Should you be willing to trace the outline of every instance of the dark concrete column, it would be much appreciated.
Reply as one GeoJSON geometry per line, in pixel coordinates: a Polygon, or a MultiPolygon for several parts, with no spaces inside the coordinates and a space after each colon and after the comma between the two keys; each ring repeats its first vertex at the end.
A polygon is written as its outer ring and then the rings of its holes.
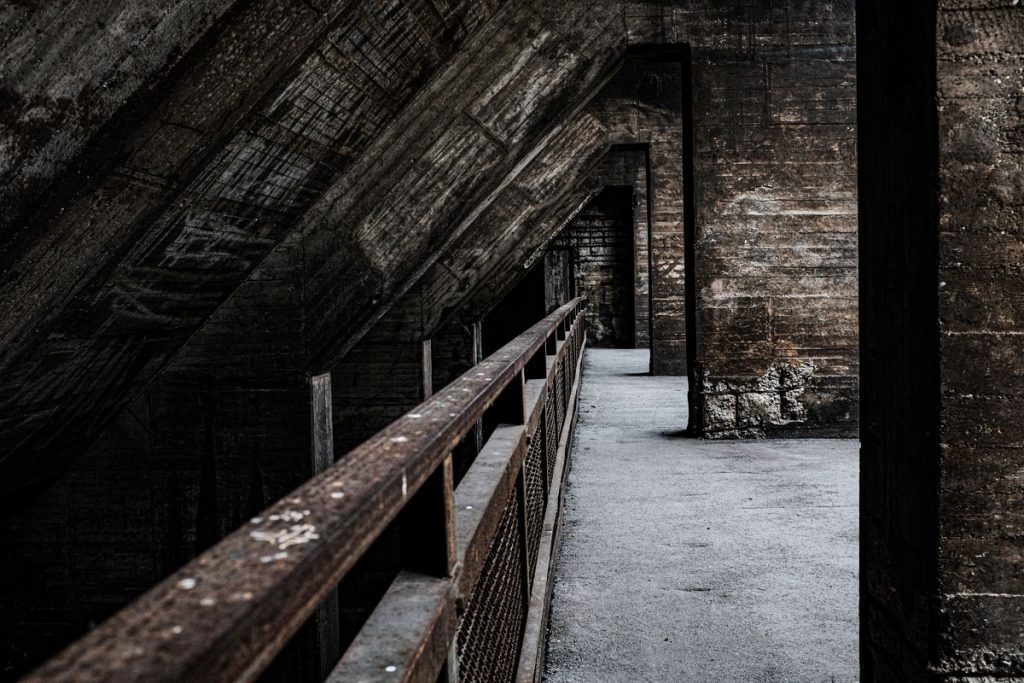
{"type": "MultiPolygon", "coordinates": [[[[634,335],[633,342],[635,348],[650,348],[651,299],[650,278],[652,256],[650,246],[651,204],[648,200],[649,188],[648,178],[649,148],[647,144],[627,144],[613,147],[600,165],[590,176],[589,182],[596,187],[619,186],[630,186],[632,190],[632,280],[634,321],[633,326],[634,335]]],[[[631,132],[638,140],[646,136],[646,132],[631,132]]]]}
{"type": "MultiPolygon", "coordinates": [[[[671,102],[675,126],[661,128],[651,137],[649,181],[651,210],[649,246],[650,256],[651,326],[650,330],[651,372],[655,375],[686,375],[686,354],[684,244],[683,149],[681,115],[680,66],[677,62],[649,67],[653,72],[664,77],[664,82],[670,84],[671,92],[663,94],[667,108],[671,102]]],[[[650,85],[654,90],[660,86],[650,85]]]]}
{"type": "Polygon", "coordinates": [[[634,255],[634,331],[636,348],[649,348],[651,335],[651,302],[650,279],[651,263],[650,240],[650,223],[648,191],[647,150],[630,152],[627,156],[633,161],[635,172],[633,180],[633,214],[634,228],[633,233],[634,255]]]}
{"type": "MultiPolygon", "coordinates": [[[[826,46],[791,45],[783,51],[763,46],[736,53],[695,46],[692,60],[695,215],[691,261],[695,280],[691,304],[697,313],[695,367],[691,374],[701,412],[695,423],[706,437],[721,438],[783,435],[848,436],[857,433],[856,160],[855,70],[852,7],[843,3],[803,5],[786,17],[815,26],[826,46]]],[[[666,277],[656,266],[654,277],[666,277]]]]}
{"type": "Polygon", "coordinates": [[[1024,459],[1021,407],[1024,394],[1024,317],[1018,293],[1024,286],[1018,255],[1024,246],[1021,229],[1024,212],[1024,12],[1010,4],[968,5],[943,0],[928,6],[861,0],[858,4],[862,387],[862,663],[865,681],[914,680],[954,681],[1007,680],[1024,675],[1024,555],[1020,543],[1024,504],[1019,492],[1024,459]]]}
{"type": "Polygon", "coordinates": [[[592,105],[595,115],[601,117],[613,132],[613,140],[620,145],[618,155],[641,146],[648,156],[642,169],[635,169],[631,180],[635,187],[644,182],[642,200],[636,206],[637,230],[644,232],[636,238],[638,260],[635,269],[637,291],[638,345],[649,345],[651,352],[651,372],[657,375],[684,375],[686,371],[684,248],[684,189],[683,101],[681,64],[675,50],[669,49],[631,57],[592,105]],[[640,250],[649,251],[645,263],[640,250]]]}

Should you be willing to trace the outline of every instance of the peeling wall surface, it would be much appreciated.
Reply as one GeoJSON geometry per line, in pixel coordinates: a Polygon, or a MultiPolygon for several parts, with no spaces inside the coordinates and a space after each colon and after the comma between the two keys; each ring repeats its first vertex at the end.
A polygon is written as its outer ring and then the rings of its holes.
{"type": "Polygon", "coordinates": [[[941,645],[935,669],[947,675],[966,671],[1007,676],[1024,676],[1024,558],[1019,521],[1024,514],[1021,492],[1024,434],[1021,413],[1024,390],[1024,310],[1019,293],[1024,282],[1021,255],[1024,244],[1024,9],[1017,3],[984,3],[974,5],[945,0],[939,1],[937,59],[939,162],[939,258],[938,289],[942,405],[939,431],[941,445],[939,577],[938,588],[943,616],[938,635],[941,645]]]}

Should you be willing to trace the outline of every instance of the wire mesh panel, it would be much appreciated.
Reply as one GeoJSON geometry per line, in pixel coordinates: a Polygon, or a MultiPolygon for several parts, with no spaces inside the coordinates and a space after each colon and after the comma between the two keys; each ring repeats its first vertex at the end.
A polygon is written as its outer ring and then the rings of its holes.
{"type": "Polygon", "coordinates": [[[566,416],[568,414],[569,402],[569,396],[572,395],[572,369],[567,362],[562,367],[562,407],[564,408],[566,416]]]}
{"type": "Polygon", "coordinates": [[[502,683],[513,681],[516,672],[525,618],[525,602],[519,522],[520,514],[517,494],[513,494],[506,506],[479,579],[468,602],[458,637],[459,680],[464,683],[502,683]]]}
{"type": "Polygon", "coordinates": [[[566,355],[565,365],[569,370],[569,374],[572,374],[575,370],[577,358],[577,351],[575,342],[571,342],[569,345],[568,351],[566,355]]]}
{"type": "Polygon", "coordinates": [[[544,481],[546,474],[544,467],[543,450],[546,445],[539,427],[531,442],[524,464],[526,490],[525,491],[527,534],[530,561],[530,578],[533,578],[543,525],[546,504],[545,487],[544,481]]]}
{"type": "Polygon", "coordinates": [[[564,409],[565,405],[563,393],[563,374],[560,366],[555,370],[555,380],[553,388],[555,411],[555,428],[560,432],[565,414],[564,409]]]}
{"type": "Polygon", "coordinates": [[[554,400],[552,391],[547,391],[546,402],[542,421],[543,433],[545,445],[545,457],[547,468],[546,477],[547,475],[548,489],[550,491],[552,485],[557,455],[558,442],[559,436],[557,431],[554,427],[554,400]]]}

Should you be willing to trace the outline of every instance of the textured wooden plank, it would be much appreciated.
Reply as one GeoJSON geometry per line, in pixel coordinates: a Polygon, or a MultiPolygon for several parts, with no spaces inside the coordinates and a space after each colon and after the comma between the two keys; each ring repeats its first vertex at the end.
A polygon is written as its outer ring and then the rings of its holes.
{"type": "MultiPolygon", "coordinates": [[[[317,215],[313,220],[324,225],[352,221],[352,208],[358,218],[351,233],[343,231],[323,232],[334,243],[316,244],[307,271],[311,318],[314,322],[312,349],[317,362],[326,364],[343,353],[381,318],[388,307],[415,284],[440,255],[490,208],[558,132],[562,124],[581,108],[608,77],[624,51],[620,16],[607,12],[599,23],[604,29],[572,47],[573,68],[551,73],[562,52],[538,54],[536,41],[553,33],[568,36],[581,14],[557,11],[547,22],[525,7],[509,7],[497,20],[505,43],[489,35],[482,37],[471,81],[455,79],[445,109],[438,111],[429,145],[416,138],[414,126],[382,144],[383,167],[359,179],[358,184],[323,207],[332,215],[317,215]],[[460,114],[482,99],[516,117],[516,134],[506,139],[471,116],[460,114]],[[380,186],[401,187],[406,190],[391,194],[387,208],[374,208],[367,214],[360,213],[367,198],[374,198],[380,186]],[[393,148],[424,150],[414,163],[397,163],[407,157],[394,157],[393,148]],[[384,306],[365,306],[366,296],[359,286],[372,291],[384,306]],[[504,84],[509,62],[526,71],[504,84]],[[500,97],[490,92],[490,83],[503,83],[500,97]],[[477,150],[477,167],[461,150],[477,150]],[[422,230],[408,231],[408,224],[421,224],[422,230]],[[458,133],[441,132],[450,127],[458,129],[458,133]]],[[[600,14],[604,6],[596,5],[582,14],[600,14]]]]}

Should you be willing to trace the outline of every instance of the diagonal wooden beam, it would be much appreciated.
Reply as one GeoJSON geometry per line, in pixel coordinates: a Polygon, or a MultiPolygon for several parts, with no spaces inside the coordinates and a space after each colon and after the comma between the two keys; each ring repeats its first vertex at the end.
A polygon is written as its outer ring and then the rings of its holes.
{"type": "Polygon", "coordinates": [[[443,255],[380,322],[371,333],[375,339],[407,339],[430,338],[452,312],[462,307],[468,294],[479,286],[487,286],[490,271],[495,264],[505,259],[514,246],[531,234],[562,206],[565,198],[602,158],[607,148],[607,129],[599,120],[584,111],[567,124],[498,199],[445,251],[443,255]]]}
{"type": "Polygon", "coordinates": [[[241,7],[189,57],[189,68],[160,84],[160,93],[115,120],[82,158],[80,172],[70,174],[38,209],[9,230],[0,258],[5,273],[0,302],[0,491],[54,473],[59,463],[82,451],[132,394],[140,390],[297,224],[304,213],[430,85],[441,67],[462,69],[452,55],[488,20],[499,3],[489,0],[462,0],[441,11],[432,3],[361,3],[345,0],[322,6],[287,0],[260,0],[241,7]]]}

